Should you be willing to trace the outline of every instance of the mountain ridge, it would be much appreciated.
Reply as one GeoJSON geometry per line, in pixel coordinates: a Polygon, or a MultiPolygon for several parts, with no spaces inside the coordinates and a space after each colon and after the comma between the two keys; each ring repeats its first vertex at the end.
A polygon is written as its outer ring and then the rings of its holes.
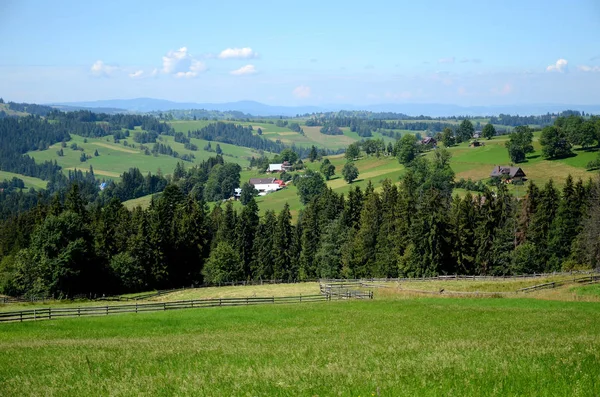
{"type": "Polygon", "coordinates": [[[295,116],[299,114],[327,112],[341,110],[403,113],[412,116],[448,117],[453,116],[488,116],[502,114],[536,115],[560,112],[566,110],[577,110],[589,113],[600,114],[600,105],[550,104],[502,105],[478,106],[465,106],[450,104],[424,103],[412,103],[398,104],[386,103],[362,106],[335,104],[316,106],[283,106],[271,105],[249,100],[232,102],[216,103],[178,102],[163,99],[149,98],[134,98],[130,99],[120,99],[53,103],[48,105],[54,106],[77,107],[93,109],[101,108],[120,109],[137,112],[201,109],[219,111],[238,111],[256,116],[295,116]]]}

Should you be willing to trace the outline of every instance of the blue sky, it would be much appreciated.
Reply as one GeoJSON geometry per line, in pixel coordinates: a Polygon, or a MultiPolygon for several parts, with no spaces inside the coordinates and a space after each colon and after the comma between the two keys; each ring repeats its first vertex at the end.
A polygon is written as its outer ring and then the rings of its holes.
{"type": "Polygon", "coordinates": [[[452,2],[427,0],[415,1],[226,1],[217,2],[191,1],[108,1],[104,2],[3,0],[0,4],[0,95],[9,100],[45,103],[105,99],[152,97],[177,101],[216,102],[251,100],[280,105],[297,105],[407,103],[443,103],[468,105],[530,104],[535,103],[599,104],[600,96],[600,2],[596,0],[551,1],[528,0],[495,2],[458,0],[452,2]]]}

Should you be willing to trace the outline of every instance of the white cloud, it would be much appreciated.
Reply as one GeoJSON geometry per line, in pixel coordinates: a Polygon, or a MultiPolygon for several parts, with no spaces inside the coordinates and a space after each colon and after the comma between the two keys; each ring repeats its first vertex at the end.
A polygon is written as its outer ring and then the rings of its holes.
{"type": "Polygon", "coordinates": [[[550,65],[545,69],[550,72],[556,71],[562,73],[567,71],[568,64],[567,60],[561,58],[557,60],[555,64],[550,65]]]}
{"type": "Polygon", "coordinates": [[[143,70],[138,70],[134,72],[129,74],[129,77],[132,78],[141,78],[143,76],[144,72],[143,70]]]}
{"type": "Polygon", "coordinates": [[[109,77],[113,74],[112,73],[118,70],[119,70],[119,68],[115,66],[105,64],[102,60],[98,60],[91,66],[90,71],[94,76],[109,77]]]}
{"type": "Polygon", "coordinates": [[[166,74],[171,74],[179,78],[183,77],[187,78],[196,77],[198,74],[207,70],[206,65],[202,62],[195,59],[188,52],[187,47],[183,47],[175,51],[169,51],[166,56],[162,56],[163,64],[162,72],[166,74]]]}
{"type": "Polygon", "coordinates": [[[309,86],[305,86],[301,85],[301,86],[296,87],[292,92],[293,95],[298,98],[309,98],[311,95],[311,89],[309,86]]]}
{"type": "Polygon", "coordinates": [[[443,64],[451,64],[455,62],[455,58],[453,57],[449,57],[447,58],[442,58],[438,60],[438,63],[443,64]]]}
{"type": "Polygon", "coordinates": [[[239,76],[242,75],[249,75],[257,73],[257,71],[254,65],[248,64],[238,69],[231,71],[230,74],[239,76]]]}
{"type": "Polygon", "coordinates": [[[578,65],[578,70],[584,72],[600,72],[600,66],[592,66],[580,65],[579,67],[578,65]]]}
{"type": "Polygon", "coordinates": [[[222,51],[218,56],[218,58],[223,59],[244,59],[257,58],[258,54],[248,47],[243,48],[228,48],[222,51]]]}

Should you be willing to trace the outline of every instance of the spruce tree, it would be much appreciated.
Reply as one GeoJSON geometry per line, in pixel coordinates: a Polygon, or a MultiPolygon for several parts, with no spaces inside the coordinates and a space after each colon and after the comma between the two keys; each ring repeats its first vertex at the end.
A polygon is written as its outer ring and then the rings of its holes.
{"type": "Polygon", "coordinates": [[[273,279],[282,279],[291,280],[295,278],[291,269],[291,265],[294,258],[292,253],[293,249],[293,242],[294,236],[291,221],[291,216],[288,203],[287,202],[277,217],[274,236],[273,265],[273,279]]]}

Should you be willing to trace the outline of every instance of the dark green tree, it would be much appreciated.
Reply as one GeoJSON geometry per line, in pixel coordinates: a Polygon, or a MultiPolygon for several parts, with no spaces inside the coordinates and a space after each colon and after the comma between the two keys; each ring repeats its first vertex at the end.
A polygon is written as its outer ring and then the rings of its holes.
{"type": "Polygon", "coordinates": [[[350,144],[346,150],[345,157],[348,161],[355,161],[360,155],[360,144],[357,142],[353,142],[355,143],[350,144]]]}
{"type": "Polygon", "coordinates": [[[509,136],[509,140],[505,144],[512,162],[518,163],[525,161],[527,153],[533,153],[534,149],[532,143],[533,137],[533,133],[528,126],[517,126],[509,136]]]}
{"type": "Polygon", "coordinates": [[[482,136],[489,140],[493,138],[496,134],[496,130],[494,126],[490,123],[487,123],[484,127],[482,131],[482,136]]]}
{"type": "Polygon", "coordinates": [[[447,127],[443,129],[442,136],[442,142],[446,148],[453,146],[454,146],[455,142],[455,139],[454,134],[451,128],[447,127]]]}
{"type": "Polygon", "coordinates": [[[330,180],[330,179],[334,174],[335,176],[335,165],[331,164],[330,160],[326,158],[323,161],[320,168],[320,171],[324,176],[326,180],[330,180]]]}
{"type": "Polygon", "coordinates": [[[254,197],[258,195],[258,191],[253,187],[255,186],[247,182],[242,185],[240,199],[242,205],[247,205],[254,197]]]}
{"type": "Polygon", "coordinates": [[[310,162],[314,162],[318,157],[318,152],[315,146],[313,145],[310,150],[309,154],[309,158],[310,162]]]}
{"type": "Polygon", "coordinates": [[[567,157],[572,155],[571,149],[571,145],[568,140],[564,131],[555,126],[547,126],[542,131],[540,138],[540,143],[542,146],[542,154],[545,159],[557,159],[567,157]]]}
{"type": "Polygon", "coordinates": [[[242,261],[238,252],[228,242],[219,242],[216,247],[212,250],[210,255],[202,272],[206,283],[215,284],[220,284],[239,280],[243,279],[244,274],[243,271],[242,261]]]}
{"type": "Polygon", "coordinates": [[[350,184],[351,183],[358,177],[359,173],[358,169],[354,163],[350,161],[343,166],[342,173],[345,181],[350,184]]]}
{"type": "Polygon", "coordinates": [[[471,139],[472,139],[474,132],[475,132],[474,127],[471,121],[467,119],[464,119],[459,126],[457,133],[461,138],[461,141],[467,141],[471,139]]]}
{"type": "Polygon", "coordinates": [[[302,203],[306,204],[314,198],[318,196],[324,192],[326,188],[325,182],[322,175],[318,173],[311,170],[308,170],[305,175],[301,176],[294,182],[297,188],[298,194],[302,203]]]}
{"type": "Polygon", "coordinates": [[[406,165],[414,160],[418,154],[419,150],[418,143],[415,135],[411,134],[406,134],[400,139],[396,143],[396,155],[400,163],[406,165]]]}

